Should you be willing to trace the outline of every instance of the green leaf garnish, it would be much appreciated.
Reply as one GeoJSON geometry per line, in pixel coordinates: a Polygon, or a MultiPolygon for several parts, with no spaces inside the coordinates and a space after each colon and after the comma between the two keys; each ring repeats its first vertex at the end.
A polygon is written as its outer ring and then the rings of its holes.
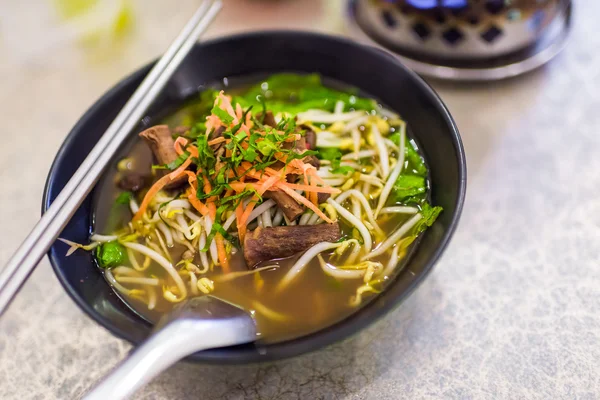
{"type": "MultiPolygon", "coordinates": [[[[417,150],[416,143],[411,139],[406,138],[405,143],[405,160],[408,162],[407,169],[417,175],[425,177],[427,176],[427,168],[423,159],[417,150]]],[[[397,145],[400,146],[401,132],[397,132],[389,136],[389,139],[397,145]]]]}
{"type": "Polygon", "coordinates": [[[228,113],[224,110],[219,107],[219,103],[212,108],[211,112],[212,114],[217,116],[226,126],[230,125],[233,121],[233,117],[228,113]]]}
{"type": "Polygon", "coordinates": [[[429,203],[425,202],[421,206],[421,212],[422,218],[418,222],[413,229],[414,234],[417,235],[425,230],[433,224],[439,215],[443,210],[443,208],[438,206],[432,207],[429,203]]]}
{"type": "Polygon", "coordinates": [[[400,175],[394,184],[393,188],[393,192],[395,200],[399,202],[406,200],[407,198],[425,194],[427,190],[427,184],[425,178],[415,175],[400,175]]]}
{"type": "Polygon", "coordinates": [[[110,269],[123,264],[127,261],[127,256],[126,251],[124,246],[114,240],[113,242],[109,242],[100,244],[96,249],[95,255],[97,260],[100,267],[106,269],[110,269]]]}
{"type": "Polygon", "coordinates": [[[170,163],[167,164],[166,167],[171,170],[174,170],[180,166],[187,160],[190,155],[190,153],[186,151],[185,151],[180,155],[175,160],[170,163]]]}
{"type": "Polygon", "coordinates": [[[266,138],[265,139],[255,144],[257,148],[264,156],[268,156],[280,149],[279,148],[275,143],[270,140],[266,138]]]}

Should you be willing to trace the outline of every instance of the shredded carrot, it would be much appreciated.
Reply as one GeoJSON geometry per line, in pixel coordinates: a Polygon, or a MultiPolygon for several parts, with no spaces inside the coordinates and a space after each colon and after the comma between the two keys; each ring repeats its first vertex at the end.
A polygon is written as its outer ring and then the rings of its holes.
{"type": "Polygon", "coordinates": [[[221,136],[222,137],[218,137],[207,142],[209,146],[215,145],[220,143],[225,142],[229,143],[231,140],[232,139],[227,139],[221,136]]]}
{"type": "Polygon", "coordinates": [[[199,157],[199,152],[197,147],[192,145],[188,145],[187,148],[187,149],[190,153],[192,157],[199,157]]]}
{"type": "Polygon", "coordinates": [[[247,225],[247,221],[258,199],[256,196],[254,196],[244,211],[241,217],[241,219],[238,223],[245,226],[247,225]]]}
{"type": "Polygon", "coordinates": [[[251,184],[239,182],[232,182],[228,184],[235,192],[240,193],[247,189],[247,185],[253,185],[251,184]]]}
{"type": "Polygon", "coordinates": [[[204,216],[208,214],[209,213],[209,209],[198,199],[195,192],[190,192],[187,197],[191,205],[199,212],[204,216]]]}
{"type": "Polygon", "coordinates": [[[215,129],[219,126],[221,125],[221,121],[216,115],[212,114],[210,116],[206,117],[206,124],[207,132],[210,132],[215,129]]]}
{"type": "MultiPolygon", "coordinates": [[[[306,198],[316,206],[318,206],[318,197],[317,193],[311,190],[305,190],[306,198]]],[[[308,185],[311,189],[316,187],[317,186],[312,183],[314,182],[309,179],[308,175],[304,174],[304,181],[305,185],[308,185]]]]}
{"type": "Polygon", "coordinates": [[[243,206],[241,202],[236,211],[236,217],[238,221],[238,230],[241,242],[243,242],[246,233],[247,227],[247,221],[258,199],[258,198],[255,194],[250,201],[247,207],[242,212],[243,206]]]}
{"type": "Polygon", "coordinates": [[[206,203],[209,211],[209,215],[214,223],[216,218],[216,206],[214,202],[212,201],[206,203]]]}
{"type": "Polygon", "coordinates": [[[175,140],[174,145],[175,150],[179,156],[180,155],[183,154],[184,151],[181,146],[185,146],[188,142],[189,141],[185,138],[181,136],[175,140]]]}
{"type": "Polygon", "coordinates": [[[273,186],[281,180],[279,176],[273,176],[264,181],[258,188],[257,190],[258,194],[262,196],[265,192],[267,190],[273,186]]]}
{"type": "Polygon", "coordinates": [[[218,258],[224,273],[228,273],[230,272],[229,263],[229,259],[228,261],[226,250],[225,251],[224,239],[220,232],[215,235],[215,236],[218,258]]]}
{"type": "Polygon", "coordinates": [[[289,183],[285,183],[285,186],[289,187],[291,189],[298,190],[302,190],[306,192],[322,193],[326,193],[335,194],[341,193],[342,192],[338,189],[330,187],[324,187],[309,185],[295,184],[289,183]]]}
{"type": "Polygon", "coordinates": [[[227,112],[230,116],[234,118],[234,122],[232,123],[236,124],[240,120],[236,121],[237,117],[231,104],[231,100],[230,97],[224,94],[224,91],[220,91],[220,92],[216,99],[215,100],[215,105],[217,105],[217,107],[220,100],[220,108],[221,108],[227,112]]]}
{"type": "MultiPolygon", "coordinates": [[[[235,211],[236,217],[237,222],[238,220],[237,227],[239,236],[239,240],[243,243],[245,234],[246,232],[246,226],[239,223],[239,221],[241,221],[243,214],[244,209],[243,208],[243,201],[240,201],[235,211]]],[[[240,179],[240,183],[243,184],[246,178],[247,177],[243,176],[240,179]]]]}
{"type": "Polygon", "coordinates": [[[238,120],[238,121],[242,119],[243,115],[243,111],[241,106],[238,102],[236,105],[236,116],[238,120]]]}
{"type": "Polygon", "coordinates": [[[169,177],[173,177],[170,179],[174,180],[179,176],[191,165],[192,161],[192,157],[190,156],[185,162],[179,167],[172,172],[168,174],[169,177]]]}
{"type": "Polygon", "coordinates": [[[198,199],[196,194],[197,190],[197,176],[190,171],[183,171],[188,177],[188,183],[190,184],[190,188],[188,190],[187,196],[188,200],[193,207],[204,216],[208,214],[209,211],[207,207],[198,199]]]}
{"type": "Polygon", "coordinates": [[[246,169],[247,171],[247,169],[251,169],[253,167],[251,163],[247,161],[242,161],[240,165],[242,167],[246,169]]]}
{"type": "Polygon", "coordinates": [[[319,204],[318,198],[318,194],[315,192],[308,192],[308,196],[309,201],[310,201],[316,206],[320,205],[319,204]]]}
{"type": "Polygon", "coordinates": [[[246,232],[246,226],[239,223],[242,217],[243,213],[243,202],[242,204],[241,200],[235,210],[237,222],[238,220],[237,227],[240,241],[243,243],[245,234],[246,232]]]}
{"type": "Polygon", "coordinates": [[[171,174],[164,176],[154,183],[150,188],[146,194],[140,206],[138,211],[133,218],[134,222],[140,219],[144,214],[147,208],[154,196],[168,184],[172,181],[171,174]]]}
{"type": "Polygon", "coordinates": [[[263,173],[269,176],[280,176],[281,180],[285,180],[287,175],[291,173],[292,172],[286,171],[283,169],[279,170],[275,170],[269,167],[268,167],[263,171],[260,172],[263,173]]]}
{"type": "Polygon", "coordinates": [[[193,172],[189,171],[185,170],[187,171],[183,171],[184,174],[188,176],[188,182],[192,188],[192,189],[197,190],[197,177],[193,172]]]}
{"type": "Polygon", "coordinates": [[[324,214],[319,208],[309,201],[304,197],[300,195],[285,185],[278,183],[278,187],[297,201],[310,209],[323,220],[329,223],[333,223],[333,221],[324,214]]]}

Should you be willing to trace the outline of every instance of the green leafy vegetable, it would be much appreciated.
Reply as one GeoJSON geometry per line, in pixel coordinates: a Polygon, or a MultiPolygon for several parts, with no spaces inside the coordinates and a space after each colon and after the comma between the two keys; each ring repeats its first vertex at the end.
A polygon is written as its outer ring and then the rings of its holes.
{"type": "Polygon", "coordinates": [[[414,235],[417,235],[425,230],[433,224],[439,215],[443,210],[443,208],[438,206],[432,207],[429,203],[425,202],[421,206],[421,210],[422,218],[418,222],[413,229],[414,235]]]}
{"type": "Polygon", "coordinates": [[[294,114],[311,109],[322,109],[333,111],[337,101],[344,101],[346,109],[363,110],[371,110],[376,108],[376,103],[371,99],[363,98],[356,95],[356,91],[343,92],[324,86],[318,74],[302,75],[283,73],[272,75],[266,80],[252,87],[245,95],[235,97],[233,102],[238,102],[244,107],[251,105],[260,105],[267,104],[269,109],[275,114],[282,112],[294,114]]]}
{"type": "MultiPolygon", "coordinates": [[[[405,159],[408,163],[407,169],[413,172],[413,174],[425,177],[427,176],[427,168],[423,159],[417,150],[416,145],[413,140],[409,139],[405,141],[405,159]]],[[[389,136],[389,139],[397,145],[400,146],[401,132],[397,132],[389,136]]]]}
{"type": "Polygon", "coordinates": [[[405,152],[405,156],[408,163],[408,168],[413,170],[414,173],[420,176],[425,177],[427,176],[427,168],[423,159],[419,153],[418,153],[413,144],[412,141],[407,141],[407,144],[405,152]]]}
{"type": "Polygon", "coordinates": [[[406,201],[406,199],[425,194],[427,190],[427,186],[425,178],[420,176],[414,175],[400,175],[394,184],[393,191],[394,196],[396,201],[406,201]]]}
{"type": "Polygon", "coordinates": [[[100,244],[96,249],[96,258],[100,267],[106,269],[110,269],[123,264],[127,261],[127,256],[125,248],[119,243],[115,241],[100,244]]]}
{"type": "Polygon", "coordinates": [[[132,193],[128,191],[124,191],[119,194],[115,201],[115,204],[124,205],[128,205],[133,197],[133,193],[132,193]]]}

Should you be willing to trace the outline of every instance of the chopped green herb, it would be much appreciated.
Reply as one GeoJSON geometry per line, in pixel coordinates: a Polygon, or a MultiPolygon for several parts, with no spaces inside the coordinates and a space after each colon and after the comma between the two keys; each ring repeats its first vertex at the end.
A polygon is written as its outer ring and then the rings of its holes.
{"type": "Polygon", "coordinates": [[[182,154],[177,157],[178,158],[165,166],[170,170],[174,170],[180,166],[187,160],[190,155],[190,153],[186,151],[185,150],[182,154]]]}
{"type": "Polygon", "coordinates": [[[212,108],[211,112],[214,116],[215,115],[227,126],[233,122],[233,117],[228,113],[217,105],[216,105],[212,108]]]}
{"type": "Polygon", "coordinates": [[[208,144],[208,140],[206,136],[202,135],[197,137],[196,143],[198,150],[199,154],[198,161],[198,165],[204,173],[214,169],[216,161],[213,151],[208,144]]]}
{"type": "Polygon", "coordinates": [[[280,148],[273,142],[265,137],[265,139],[257,143],[256,144],[257,148],[264,156],[268,156],[277,151],[280,148]]]}

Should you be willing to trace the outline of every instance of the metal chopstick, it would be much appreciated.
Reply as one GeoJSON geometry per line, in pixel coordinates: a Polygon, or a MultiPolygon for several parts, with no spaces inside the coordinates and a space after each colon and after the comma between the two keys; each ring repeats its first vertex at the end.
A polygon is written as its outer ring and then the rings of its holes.
{"type": "Polygon", "coordinates": [[[205,0],[165,53],[152,69],[80,166],[30,233],[0,272],[0,316],[4,312],[40,260],[48,250],[77,209],[91,190],[117,151],[143,116],[149,106],[155,99],[196,42],[198,38],[208,27],[222,7],[222,0],[205,0]]]}

